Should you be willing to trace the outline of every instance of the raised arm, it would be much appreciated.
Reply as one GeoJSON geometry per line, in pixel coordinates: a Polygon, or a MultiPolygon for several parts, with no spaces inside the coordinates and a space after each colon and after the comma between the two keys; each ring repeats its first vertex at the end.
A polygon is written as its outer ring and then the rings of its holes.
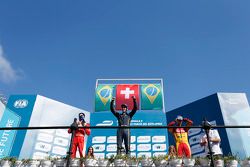
{"type": "Polygon", "coordinates": [[[114,106],[114,102],[115,98],[113,97],[110,104],[110,109],[114,116],[119,117],[119,113],[115,111],[114,106]]]}
{"type": "MultiPolygon", "coordinates": [[[[87,134],[89,136],[91,132],[90,128],[85,128],[87,129],[83,129],[85,130],[85,134],[87,134]]],[[[89,127],[90,125],[91,124],[85,123],[85,127],[89,127]]]]}
{"type": "MultiPolygon", "coordinates": [[[[186,122],[186,126],[192,126],[193,125],[193,121],[187,118],[185,118],[182,120],[186,122]]],[[[186,130],[187,131],[191,128],[188,127],[184,129],[186,130]]]]}
{"type": "Polygon", "coordinates": [[[134,113],[135,114],[137,110],[137,104],[135,96],[132,96],[133,102],[133,108],[131,112],[129,113],[130,117],[133,117],[134,113]]]}
{"type": "MultiPolygon", "coordinates": [[[[174,126],[176,123],[175,119],[174,121],[172,121],[166,126],[174,126]]],[[[168,129],[169,132],[173,133],[173,129],[174,128],[170,127],[168,129]]]]}

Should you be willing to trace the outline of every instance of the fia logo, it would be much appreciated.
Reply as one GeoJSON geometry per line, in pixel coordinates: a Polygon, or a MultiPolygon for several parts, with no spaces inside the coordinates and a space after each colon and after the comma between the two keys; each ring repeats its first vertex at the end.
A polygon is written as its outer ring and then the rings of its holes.
{"type": "Polygon", "coordinates": [[[28,103],[28,100],[24,99],[18,99],[20,100],[16,100],[14,103],[14,107],[17,108],[23,108],[27,107],[28,103]]]}

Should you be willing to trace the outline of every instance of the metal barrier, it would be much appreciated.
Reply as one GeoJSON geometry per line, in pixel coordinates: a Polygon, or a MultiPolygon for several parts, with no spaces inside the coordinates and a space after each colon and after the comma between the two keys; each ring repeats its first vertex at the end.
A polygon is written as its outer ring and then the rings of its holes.
{"type": "MultiPolygon", "coordinates": [[[[93,129],[115,129],[120,128],[129,129],[159,129],[178,128],[175,126],[128,126],[124,127],[120,126],[90,126],[88,127],[80,127],[78,128],[84,129],[88,128],[93,129]]],[[[250,128],[250,125],[226,125],[228,126],[223,125],[219,125],[213,126],[209,124],[205,119],[202,123],[202,125],[194,126],[180,126],[183,128],[197,128],[204,129],[207,136],[208,141],[209,139],[209,135],[208,130],[212,128],[250,128]]],[[[73,128],[70,126],[38,126],[34,127],[0,127],[0,130],[28,130],[47,129],[68,129],[73,128]]],[[[67,167],[69,167],[69,164],[71,152],[72,141],[74,134],[74,132],[73,132],[71,137],[71,141],[69,149],[68,153],[67,151],[68,156],[67,163],[67,167]]],[[[211,162],[210,166],[214,167],[214,163],[213,154],[211,150],[210,142],[208,142],[209,154],[210,154],[211,162]]]]}

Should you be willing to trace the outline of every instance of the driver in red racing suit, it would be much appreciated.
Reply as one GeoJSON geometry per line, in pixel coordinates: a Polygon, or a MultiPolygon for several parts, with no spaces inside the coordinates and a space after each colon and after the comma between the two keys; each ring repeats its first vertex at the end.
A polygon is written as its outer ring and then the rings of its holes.
{"type": "MultiPolygon", "coordinates": [[[[76,158],[76,155],[77,147],[81,158],[84,157],[83,152],[84,144],[84,140],[85,134],[88,135],[90,135],[91,131],[89,128],[84,129],[82,128],[78,128],[80,127],[84,127],[84,126],[88,127],[91,126],[87,123],[86,123],[84,119],[85,115],[84,113],[79,113],[79,121],[77,121],[77,125],[74,136],[72,144],[71,154],[71,158],[76,158]]],[[[72,133],[72,130],[70,129],[68,129],[68,133],[72,133]]]]}
{"type": "Polygon", "coordinates": [[[191,128],[182,128],[181,126],[183,122],[186,122],[186,126],[192,126],[194,122],[187,118],[183,118],[183,117],[179,115],[176,119],[168,124],[168,126],[173,126],[173,128],[168,128],[168,131],[172,133],[174,137],[176,144],[176,148],[178,157],[185,157],[190,158],[191,156],[191,151],[190,146],[188,140],[188,130],[191,128]]]}

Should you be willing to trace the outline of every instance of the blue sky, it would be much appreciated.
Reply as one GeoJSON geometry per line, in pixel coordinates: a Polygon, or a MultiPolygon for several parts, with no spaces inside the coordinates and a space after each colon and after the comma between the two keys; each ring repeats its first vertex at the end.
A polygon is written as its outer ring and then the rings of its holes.
{"type": "Polygon", "coordinates": [[[249,98],[250,92],[250,79],[249,75],[250,67],[250,9],[250,1],[246,0],[236,1],[228,0],[206,1],[168,1],[164,0],[154,1],[141,0],[133,1],[123,1],[117,0],[97,1],[33,0],[11,0],[0,2],[0,91],[7,96],[14,94],[39,94],[92,112],[94,101],[95,82],[97,78],[164,78],[165,102],[166,110],[170,110],[217,92],[246,92],[249,98]]]}

